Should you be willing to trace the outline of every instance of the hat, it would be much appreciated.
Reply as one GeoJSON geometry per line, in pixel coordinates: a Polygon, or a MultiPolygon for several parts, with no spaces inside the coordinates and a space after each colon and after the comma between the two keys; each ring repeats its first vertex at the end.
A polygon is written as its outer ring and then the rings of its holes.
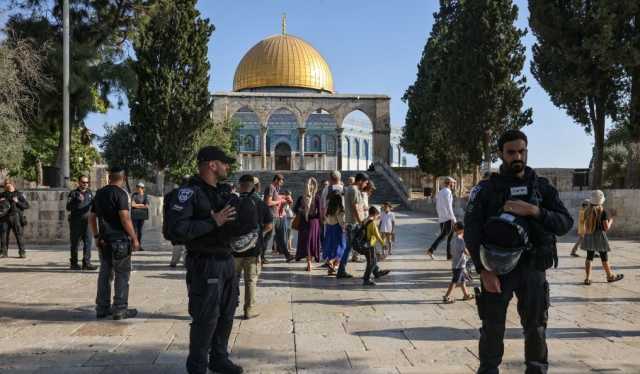
{"type": "Polygon", "coordinates": [[[233,158],[228,156],[223,150],[216,146],[205,146],[198,151],[197,158],[198,163],[208,161],[212,161],[216,160],[224,163],[231,164],[237,161],[233,158]]]}
{"type": "Polygon", "coordinates": [[[136,186],[139,187],[144,188],[145,186],[143,182],[138,182],[136,186]]]}
{"type": "Polygon", "coordinates": [[[595,190],[592,192],[591,199],[591,204],[596,205],[600,205],[604,204],[605,200],[606,200],[604,194],[601,190],[595,190]]]}

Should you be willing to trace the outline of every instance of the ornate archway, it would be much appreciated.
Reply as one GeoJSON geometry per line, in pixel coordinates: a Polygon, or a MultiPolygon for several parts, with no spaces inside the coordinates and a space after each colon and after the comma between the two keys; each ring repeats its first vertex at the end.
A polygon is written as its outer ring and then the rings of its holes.
{"type": "Polygon", "coordinates": [[[290,146],[285,142],[281,142],[276,145],[275,150],[275,170],[291,170],[291,163],[292,151],[290,146]]]}

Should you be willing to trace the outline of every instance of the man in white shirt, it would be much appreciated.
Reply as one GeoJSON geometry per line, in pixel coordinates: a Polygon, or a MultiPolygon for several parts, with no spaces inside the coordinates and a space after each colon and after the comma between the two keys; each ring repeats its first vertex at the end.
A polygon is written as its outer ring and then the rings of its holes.
{"type": "Polygon", "coordinates": [[[447,236],[447,259],[450,259],[450,244],[454,233],[453,226],[456,221],[456,218],[453,209],[453,196],[451,191],[456,181],[450,177],[444,179],[444,187],[437,193],[436,200],[436,208],[441,231],[439,235],[427,251],[426,255],[433,259],[433,254],[442,240],[447,236]]]}

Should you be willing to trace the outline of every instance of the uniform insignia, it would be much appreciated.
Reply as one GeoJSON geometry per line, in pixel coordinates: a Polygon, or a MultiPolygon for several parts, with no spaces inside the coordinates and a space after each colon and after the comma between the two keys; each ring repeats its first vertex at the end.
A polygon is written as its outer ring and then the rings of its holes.
{"type": "Polygon", "coordinates": [[[527,186],[519,186],[515,187],[511,187],[510,190],[511,196],[525,196],[528,194],[528,190],[527,186]]]}
{"type": "Polygon", "coordinates": [[[481,190],[482,189],[480,185],[476,185],[470,192],[469,198],[469,202],[470,202],[474,201],[477,196],[477,195],[481,190]]]}
{"type": "Polygon", "coordinates": [[[189,188],[183,188],[178,191],[178,199],[180,203],[184,203],[189,200],[189,199],[193,194],[193,190],[189,188]]]}

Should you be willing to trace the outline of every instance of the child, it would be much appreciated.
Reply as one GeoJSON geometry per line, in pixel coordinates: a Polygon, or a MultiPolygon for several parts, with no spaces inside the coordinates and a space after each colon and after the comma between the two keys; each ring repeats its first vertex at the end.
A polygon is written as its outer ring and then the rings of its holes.
{"type": "Polygon", "coordinates": [[[342,197],[338,194],[332,194],[329,200],[326,213],[325,220],[326,231],[322,247],[323,251],[323,257],[328,266],[328,275],[335,275],[346,245],[345,240],[345,212],[342,201],[342,197]]]}
{"type": "Polygon", "coordinates": [[[381,235],[387,245],[387,252],[383,251],[383,260],[388,255],[392,255],[392,242],[395,242],[395,216],[392,210],[391,204],[387,202],[382,205],[383,211],[380,220],[380,229],[381,235]]]}
{"type": "Polygon", "coordinates": [[[288,248],[292,248],[291,230],[291,225],[295,216],[291,206],[293,200],[291,191],[287,190],[283,192],[287,199],[283,207],[284,214],[285,218],[285,228],[286,236],[285,240],[286,240],[288,244],[288,248]]]}
{"type": "Polygon", "coordinates": [[[368,246],[365,254],[366,260],[366,268],[364,273],[363,282],[364,286],[375,286],[375,282],[370,279],[371,274],[373,273],[376,279],[386,275],[391,271],[387,270],[380,270],[378,266],[375,251],[376,244],[379,242],[384,245],[384,241],[380,235],[377,222],[379,216],[379,212],[377,208],[373,206],[368,209],[369,216],[364,223],[366,232],[366,238],[368,246]]]}
{"type": "Polygon", "coordinates": [[[456,235],[455,236],[451,243],[452,280],[443,298],[444,304],[449,304],[454,302],[454,299],[450,297],[451,294],[456,285],[459,285],[463,294],[463,300],[468,300],[473,299],[474,296],[468,292],[465,284],[466,280],[466,271],[465,273],[466,264],[469,254],[465,247],[464,238],[464,226],[462,222],[456,222],[453,228],[456,235]]]}

